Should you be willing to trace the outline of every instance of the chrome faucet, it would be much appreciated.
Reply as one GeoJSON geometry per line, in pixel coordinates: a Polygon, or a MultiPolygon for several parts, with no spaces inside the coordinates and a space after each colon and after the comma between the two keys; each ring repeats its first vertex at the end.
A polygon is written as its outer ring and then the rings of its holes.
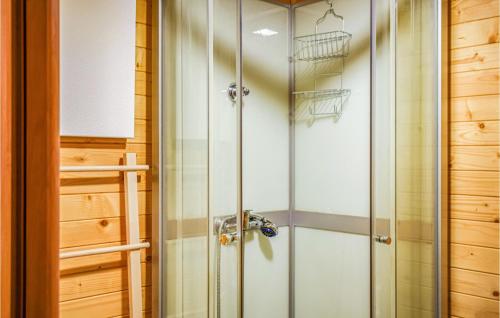
{"type": "MultiPolygon", "coordinates": [[[[253,210],[245,210],[243,223],[244,231],[248,231],[258,229],[261,233],[267,237],[273,237],[278,235],[278,227],[270,220],[263,216],[250,212],[253,210]]],[[[237,240],[238,239],[236,218],[235,214],[230,216],[220,217],[216,217],[214,224],[214,234],[219,236],[219,242],[223,245],[227,245],[237,240]]]]}

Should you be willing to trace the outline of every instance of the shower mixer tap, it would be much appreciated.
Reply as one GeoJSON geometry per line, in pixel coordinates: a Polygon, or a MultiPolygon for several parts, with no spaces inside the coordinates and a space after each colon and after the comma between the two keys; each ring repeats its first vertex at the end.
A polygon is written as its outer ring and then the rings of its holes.
{"type": "MultiPolygon", "coordinates": [[[[253,210],[245,210],[244,212],[243,225],[244,231],[248,231],[258,229],[261,233],[267,237],[273,237],[278,235],[278,227],[270,220],[263,216],[250,212],[253,210]]],[[[237,231],[236,215],[231,216],[219,217],[215,219],[214,226],[214,234],[219,236],[219,242],[223,245],[227,245],[239,239],[237,231]]]]}

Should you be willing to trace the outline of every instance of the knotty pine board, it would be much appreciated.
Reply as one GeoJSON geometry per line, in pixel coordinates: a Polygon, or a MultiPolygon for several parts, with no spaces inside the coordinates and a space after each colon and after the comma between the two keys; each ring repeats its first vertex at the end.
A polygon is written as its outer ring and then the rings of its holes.
{"type": "Polygon", "coordinates": [[[498,301],[476,296],[463,294],[454,292],[450,292],[450,314],[459,317],[474,317],[491,318],[495,318],[499,317],[499,308],[498,301]]]}
{"type": "MultiPolygon", "coordinates": [[[[93,272],[86,272],[62,276],[60,283],[60,301],[65,301],[94,296],[104,293],[118,292],[124,290],[128,284],[127,266],[99,270],[97,273],[93,272]]],[[[141,263],[142,285],[144,287],[151,285],[151,263],[141,263]]]]}
{"type": "Polygon", "coordinates": [[[498,223],[500,221],[499,216],[500,202],[499,198],[492,197],[465,195],[450,195],[450,219],[457,219],[490,222],[498,223]]]}
{"type": "Polygon", "coordinates": [[[487,44],[495,43],[499,41],[499,19],[497,16],[491,18],[473,21],[466,23],[451,25],[451,31],[450,48],[453,49],[476,46],[487,44]]]}
{"type": "Polygon", "coordinates": [[[499,250],[495,248],[490,248],[468,245],[450,243],[450,267],[494,274],[499,274],[499,250]]]}
{"type": "Polygon", "coordinates": [[[452,268],[450,272],[450,291],[457,292],[465,294],[474,295],[495,300],[499,300],[499,275],[467,270],[452,268]]]}
{"type": "Polygon", "coordinates": [[[500,146],[451,146],[449,154],[450,166],[450,170],[470,170],[493,171],[500,171],[500,146]]]}
{"type": "MultiPolygon", "coordinates": [[[[62,302],[60,306],[60,313],[62,317],[79,318],[88,318],[124,316],[128,314],[128,290],[124,290],[117,292],[109,293],[62,302]]],[[[151,291],[151,286],[143,287],[143,308],[145,312],[151,310],[152,306],[151,302],[152,298],[151,291]]]]}
{"type": "Polygon", "coordinates": [[[493,43],[479,46],[469,47],[452,50],[450,58],[450,69],[451,73],[485,70],[490,69],[494,69],[499,67],[500,53],[499,51],[500,45],[499,43],[493,43]]]}
{"type": "Polygon", "coordinates": [[[500,9],[499,4],[499,0],[451,0],[450,17],[451,24],[456,24],[485,19],[495,17],[499,15],[500,9]]]}
{"type": "Polygon", "coordinates": [[[453,127],[453,122],[479,121],[486,120],[500,120],[500,95],[485,95],[481,96],[471,96],[450,98],[450,123],[453,127]]]}

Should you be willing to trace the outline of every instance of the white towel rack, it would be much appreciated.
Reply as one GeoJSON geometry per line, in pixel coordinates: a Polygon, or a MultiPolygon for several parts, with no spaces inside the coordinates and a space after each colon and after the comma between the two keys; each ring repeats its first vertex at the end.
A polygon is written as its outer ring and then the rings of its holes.
{"type": "Polygon", "coordinates": [[[60,253],[60,259],[65,259],[78,257],[94,255],[110,253],[117,252],[121,252],[134,250],[138,250],[151,247],[149,242],[142,242],[144,243],[122,245],[107,247],[91,249],[82,250],[65,252],[60,253]]]}
{"type": "Polygon", "coordinates": [[[117,166],[64,166],[60,168],[60,172],[89,172],[110,171],[145,171],[149,170],[149,165],[119,165],[117,166]]]}
{"type": "Polygon", "coordinates": [[[126,228],[127,244],[123,245],[74,251],[64,252],[60,253],[60,259],[64,259],[101,254],[126,251],[127,253],[129,291],[129,315],[133,318],[138,318],[142,317],[142,285],[140,255],[140,250],[146,248],[150,248],[150,242],[140,242],[139,229],[138,200],[137,185],[137,171],[145,171],[149,170],[149,165],[136,165],[136,153],[127,153],[123,156],[125,165],[93,166],[64,166],[60,167],[60,172],[88,172],[111,171],[117,171],[124,172],[126,212],[126,228]]]}

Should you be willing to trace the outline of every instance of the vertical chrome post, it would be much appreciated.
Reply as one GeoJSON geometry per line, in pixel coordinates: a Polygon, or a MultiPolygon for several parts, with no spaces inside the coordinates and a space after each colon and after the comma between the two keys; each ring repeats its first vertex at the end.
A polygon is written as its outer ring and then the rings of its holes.
{"type": "Polygon", "coordinates": [[[164,284],[163,275],[163,226],[163,196],[162,189],[163,185],[162,152],[163,123],[162,119],[163,113],[162,91],[163,65],[162,61],[163,47],[163,27],[164,25],[163,0],[153,1],[152,9],[153,15],[153,51],[152,58],[153,68],[152,125],[152,225],[152,277],[153,281],[152,292],[152,311],[153,317],[162,317],[163,303],[163,291],[167,288],[164,284]]]}
{"type": "Polygon", "coordinates": [[[436,161],[436,174],[437,180],[435,216],[435,232],[436,282],[436,313],[435,317],[448,317],[448,248],[448,75],[448,62],[449,55],[448,38],[449,0],[435,0],[435,22],[436,52],[435,57],[436,73],[436,82],[435,84],[437,92],[436,101],[437,133],[436,135],[438,147],[436,161]]]}
{"type": "Polygon", "coordinates": [[[242,45],[242,0],[237,0],[236,19],[236,40],[236,77],[237,89],[236,112],[236,133],[237,149],[236,158],[237,180],[236,179],[237,193],[236,217],[237,219],[237,234],[239,238],[237,241],[237,318],[243,318],[244,304],[244,240],[245,240],[243,228],[244,218],[242,190],[242,166],[243,140],[242,131],[243,93],[242,86],[243,88],[242,45]]]}
{"type": "Polygon", "coordinates": [[[376,93],[376,42],[377,27],[376,14],[376,1],[372,0],[370,2],[370,115],[369,113],[370,119],[369,130],[370,134],[369,141],[370,164],[369,171],[369,181],[370,187],[369,200],[370,236],[369,234],[370,246],[370,317],[374,317],[376,300],[376,294],[374,291],[375,285],[375,276],[376,270],[375,265],[375,249],[374,245],[375,223],[374,202],[373,198],[374,194],[374,185],[373,187],[374,177],[373,175],[374,171],[373,167],[374,161],[373,154],[374,124],[375,116],[374,116],[376,93]]]}
{"type": "Polygon", "coordinates": [[[212,318],[216,316],[215,309],[221,310],[214,305],[217,297],[215,290],[216,281],[215,277],[216,273],[211,271],[216,261],[215,256],[216,245],[212,251],[212,240],[210,234],[213,227],[213,218],[214,214],[213,203],[213,189],[214,165],[213,161],[214,153],[214,137],[212,131],[214,120],[214,59],[213,55],[214,39],[214,0],[207,0],[207,24],[208,32],[207,41],[208,77],[207,81],[208,85],[208,103],[207,114],[208,118],[207,133],[207,153],[208,159],[207,163],[208,167],[207,186],[208,201],[207,214],[208,219],[207,226],[207,232],[208,236],[207,243],[207,249],[208,253],[207,262],[207,273],[208,281],[207,300],[208,318],[212,318]]]}
{"type": "Polygon", "coordinates": [[[294,38],[295,30],[294,26],[295,16],[295,9],[292,5],[289,9],[288,33],[289,32],[289,78],[289,301],[289,318],[295,318],[295,224],[294,220],[295,200],[295,116],[295,99],[293,92],[295,89],[295,66],[293,49],[294,51],[294,38]]]}

